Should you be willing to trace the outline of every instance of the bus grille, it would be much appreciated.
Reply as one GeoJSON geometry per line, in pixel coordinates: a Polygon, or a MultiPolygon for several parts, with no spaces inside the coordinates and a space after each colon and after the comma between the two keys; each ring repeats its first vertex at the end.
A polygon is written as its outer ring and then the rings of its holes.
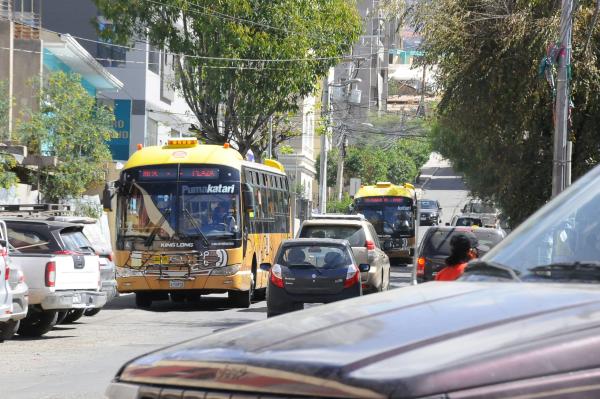
{"type": "Polygon", "coordinates": [[[205,275],[209,275],[212,269],[217,266],[219,258],[216,254],[214,255],[210,251],[201,254],[199,251],[190,251],[186,252],[166,252],[162,253],[158,252],[150,253],[144,252],[139,254],[137,259],[133,253],[128,260],[126,266],[140,270],[149,276],[156,276],[160,279],[193,279],[197,276],[205,275]]]}

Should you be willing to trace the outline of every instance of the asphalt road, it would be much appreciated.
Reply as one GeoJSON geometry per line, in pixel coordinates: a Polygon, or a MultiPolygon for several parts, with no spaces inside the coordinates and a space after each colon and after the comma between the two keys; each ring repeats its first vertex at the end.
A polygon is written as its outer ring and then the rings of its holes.
{"type": "MultiPolygon", "coordinates": [[[[132,358],[168,345],[267,318],[265,301],[255,303],[248,309],[230,308],[225,295],[208,296],[195,303],[176,304],[165,301],[155,303],[151,310],[140,310],[135,307],[133,295],[124,295],[113,301],[96,316],[83,318],[72,324],[59,326],[40,339],[16,339],[0,344],[0,398],[23,398],[41,399],[48,398],[72,399],[76,398],[101,399],[107,385],[123,363],[132,358]]],[[[461,180],[446,163],[440,162],[427,171],[430,176],[423,184],[423,198],[437,199],[444,209],[443,220],[449,221],[462,205],[467,195],[461,180]]],[[[399,266],[392,267],[392,289],[398,289],[409,284],[412,266],[399,266]]],[[[426,229],[420,229],[420,237],[426,229]]]]}

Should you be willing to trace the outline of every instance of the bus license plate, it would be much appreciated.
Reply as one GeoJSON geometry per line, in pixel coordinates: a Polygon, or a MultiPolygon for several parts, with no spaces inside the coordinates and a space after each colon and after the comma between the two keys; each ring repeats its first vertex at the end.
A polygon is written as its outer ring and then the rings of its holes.
{"type": "Polygon", "coordinates": [[[169,283],[169,287],[172,288],[183,288],[184,286],[184,281],[182,280],[170,280],[169,283]]]}

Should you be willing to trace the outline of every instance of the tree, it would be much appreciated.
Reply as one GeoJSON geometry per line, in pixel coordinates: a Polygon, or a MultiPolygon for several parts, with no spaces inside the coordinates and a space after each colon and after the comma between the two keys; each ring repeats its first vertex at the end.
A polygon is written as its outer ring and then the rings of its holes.
{"type": "MultiPolygon", "coordinates": [[[[270,117],[297,111],[300,99],[314,93],[319,78],[325,75],[330,67],[338,64],[340,56],[348,52],[362,31],[362,23],[354,2],[349,0],[225,0],[217,2],[210,0],[94,0],[103,16],[112,21],[112,29],[104,29],[102,35],[120,43],[125,43],[135,37],[147,37],[151,43],[176,55],[177,84],[188,104],[200,122],[200,137],[211,143],[236,142],[243,155],[250,149],[256,154],[261,154],[267,146],[266,134],[270,117]],[[223,115],[224,126],[219,130],[219,115],[223,115]]],[[[274,146],[288,138],[283,128],[282,133],[273,138],[274,146]]]]}
{"type": "Polygon", "coordinates": [[[117,133],[113,130],[114,116],[110,110],[97,104],[95,98],[90,95],[81,84],[80,75],[58,72],[48,75],[47,81],[39,91],[39,101],[41,105],[39,112],[31,112],[26,121],[20,124],[18,130],[20,139],[25,143],[32,154],[57,156],[58,160],[58,167],[41,170],[40,188],[46,201],[52,201],[81,196],[88,187],[101,181],[104,177],[103,164],[112,159],[106,142],[117,133]]]}
{"type": "MultiPolygon", "coordinates": [[[[469,187],[476,195],[495,199],[514,222],[522,221],[548,200],[551,194],[553,143],[553,92],[544,79],[540,78],[540,62],[559,39],[559,3],[540,0],[503,2],[492,0],[437,0],[433,2],[422,2],[413,15],[415,24],[423,37],[424,63],[437,66],[437,76],[443,92],[432,134],[433,147],[452,161],[456,169],[464,173],[469,187]]],[[[588,54],[581,51],[589,30],[595,1],[580,1],[575,16],[573,43],[572,98],[574,105],[570,138],[574,140],[573,177],[578,177],[598,162],[600,145],[597,127],[600,121],[600,71],[597,66],[600,49],[599,29],[593,30],[588,54]]]]}
{"type": "MultiPolygon", "coordinates": [[[[0,149],[0,188],[9,188],[18,183],[18,179],[15,173],[11,169],[16,166],[16,161],[12,155],[0,149]]],[[[0,137],[2,140],[6,140],[10,137],[9,126],[9,119],[10,103],[12,100],[9,95],[5,82],[0,81],[0,137]]]]}

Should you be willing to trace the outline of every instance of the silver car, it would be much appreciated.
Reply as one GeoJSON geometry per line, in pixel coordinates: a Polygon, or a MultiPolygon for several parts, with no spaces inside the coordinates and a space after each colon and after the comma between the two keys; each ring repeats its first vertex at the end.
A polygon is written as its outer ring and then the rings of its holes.
{"type": "Polygon", "coordinates": [[[383,250],[374,227],[367,219],[360,215],[336,215],[315,215],[312,219],[304,221],[298,232],[298,238],[327,238],[348,240],[352,248],[354,256],[358,264],[370,264],[369,272],[364,272],[360,275],[364,294],[388,290],[390,282],[390,263],[389,258],[383,250]]]}

